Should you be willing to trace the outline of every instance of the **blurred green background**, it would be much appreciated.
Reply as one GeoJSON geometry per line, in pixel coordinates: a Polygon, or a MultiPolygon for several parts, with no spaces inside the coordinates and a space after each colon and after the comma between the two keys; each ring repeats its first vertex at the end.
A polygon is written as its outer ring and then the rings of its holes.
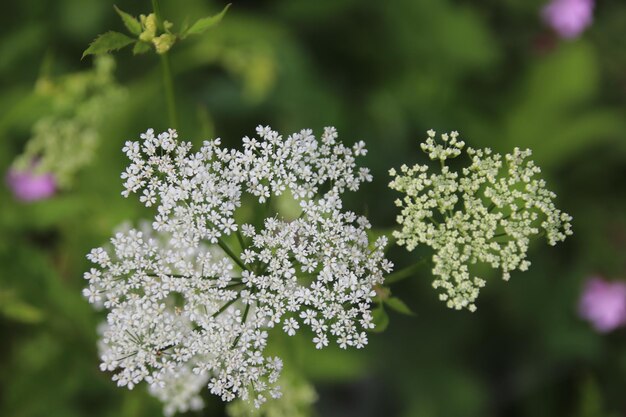
{"type": "MultiPolygon", "coordinates": [[[[516,146],[531,148],[562,209],[574,215],[574,236],[554,249],[538,241],[531,249],[532,268],[503,284],[495,272],[479,299],[477,313],[450,311],[438,300],[427,271],[391,287],[415,312],[414,318],[392,313],[387,331],[370,336],[370,345],[363,351],[316,350],[306,337],[277,341],[299,376],[313,383],[319,397],[310,415],[328,417],[547,416],[602,417],[626,415],[626,330],[600,335],[577,316],[576,305],[584,279],[596,273],[612,279],[626,279],[626,42],[626,3],[622,0],[598,0],[592,26],[576,40],[560,40],[539,19],[542,1],[394,0],[236,0],[221,24],[203,35],[176,45],[171,53],[180,118],[180,136],[197,144],[216,135],[233,147],[259,124],[268,124],[283,133],[334,125],[345,143],[365,140],[370,151],[364,164],[372,169],[375,181],[349,197],[349,207],[369,215],[375,228],[388,230],[394,226],[396,194],[387,188],[389,168],[422,160],[418,146],[427,129],[458,130],[469,145],[507,151],[516,146]]],[[[97,367],[96,326],[102,319],[81,296],[87,251],[106,242],[116,226],[147,214],[134,199],[122,199],[120,174],[126,163],[120,147],[150,127],[168,128],[158,57],[153,54],[134,56],[126,50],[116,54],[115,78],[126,92],[122,102],[106,107],[97,126],[100,139],[95,159],[76,174],[72,186],[48,200],[29,204],[17,202],[5,185],[0,190],[0,417],[160,416],[162,406],[141,387],[131,391],[120,389],[97,367]]],[[[30,138],[32,126],[50,110],[34,93],[37,80],[91,69],[92,58],[80,59],[82,52],[99,32],[124,29],[109,0],[26,0],[4,3],[0,15],[0,171],[4,174],[30,138]]],[[[162,0],[163,16],[174,23],[218,12],[226,2],[162,0]]],[[[134,15],[151,11],[149,1],[117,0],[118,6],[134,15]]],[[[207,395],[207,409],[190,415],[222,416],[225,406],[207,395]]],[[[405,266],[416,256],[396,247],[389,255],[396,264],[405,266]]]]}

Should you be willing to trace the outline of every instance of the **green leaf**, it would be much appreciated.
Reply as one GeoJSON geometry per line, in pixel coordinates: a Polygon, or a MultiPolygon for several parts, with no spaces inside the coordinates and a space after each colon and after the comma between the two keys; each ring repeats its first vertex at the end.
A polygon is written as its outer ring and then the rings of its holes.
{"type": "Polygon", "coordinates": [[[189,35],[193,35],[200,34],[219,23],[222,19],[231,5],[229,2],[219,14],[199,19],[184,32],[180,35],[183,38],[189,35]]]}
{"type": "Polygon", "coordinates": [[[388,326],[389,322],[389,318],[382,304],[381,304],[375,309],[374,309],[372,313],[373,317],[373,323],[375,324],[375,328],[370,331],[375,332],[383,332],[388,326]]]}
{"type": "Polygon", "coordinates": [[[18,299],[11,292],[6,294],[2,294],[2,300],[0,303],[0,313],[6,317],[15,321],[31,324],[40,322],[43,316],[40,310],[18,299]]]}
{"type": "Polygon", "coordinates": [[[384,301],[390,308],[399,313],[407,315],[415,315],[413,311],[400,299],[396,297],[393,297],[389,298],[384,301]]]}
{"type": "Polygon", "coordinates": [[[121,18],[124,24],[131,34],[138,36],[142,31],[141,24],[136,18],[120,9],[114,4],[114,8],[118,14],[121,18]]]}
{"type": "Polygon", "coordinates": [[[185,17],[182,24],[181,23],[181,27],[180,31],[181,37],[185,35],[188,30],[190,25],[188,17],[185,17]]]}
{"type": "Polygon", "coordinates": [[[81,59],[88,55],[100,55],[111,51],[118,50],[134,42],[136,40],[118,32],[110,31],[98,36],[89,46],[84,52],[81,59]]]}
{"type": "Polygon", "coordinates": [[[146,42],[141,41],[137,41],[134,46],[133,49],[133,54],[136,55],[142,54],[148,52],[151,48],[151,44],[146,42]]]}

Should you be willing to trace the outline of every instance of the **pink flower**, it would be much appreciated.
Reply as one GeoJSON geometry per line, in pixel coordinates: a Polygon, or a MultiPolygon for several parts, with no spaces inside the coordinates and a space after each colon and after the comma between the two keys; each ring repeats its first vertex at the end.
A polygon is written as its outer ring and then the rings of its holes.
{"type": "Polygon", "coordinates": [[[26,202],[30,202],[48,198],[52,196],[56,190],[56,182],[53,175],[49,173],[38,174],[34,172],[34,166],[23,170],[17,170],[13,168],[9,169],[6,176],[6,182],[9,187],[17,199],[26,202]]]}
{"type": "Polygon", "coordinates": [[[552,0],[552,2],[545,6],[542,10],[541,14],[545,22],[557,32],[560,37],[570,39],[577,37],[585,28],[591,24],[593,15],[594,0],[552,0]]]}
{"type": "Polygon", "coordinates": [[[589,321],[597,331],[604,333],[609,332],[617,328],[626,324],[626,282],[612,282],[606,281],[599,277],[594,277],[587,280],[583,289],[579,304],[579,313],[581,317],[589,321]]]}

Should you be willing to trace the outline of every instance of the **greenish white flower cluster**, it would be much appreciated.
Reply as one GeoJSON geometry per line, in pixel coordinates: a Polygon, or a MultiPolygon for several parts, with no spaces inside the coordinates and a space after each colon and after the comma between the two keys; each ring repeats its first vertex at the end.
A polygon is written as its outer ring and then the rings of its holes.
{"type": "Polygon", "coordinates": [[[545,235],[549,244],[553,245],[571,235],[571,216],[556,208],[554,202],[556,195],[546,188],[545,180],[539,178],[540,170],[529,157],[532,151],[515,148],[512,153],[503,156],[488,149],[465,148],[472,164],[456,172],[446,165],[446,161],[461,155],[465,145],[456,132],[441,135],[441,141],[436,140],[434,131],[430,130],[426,141],[420,146],[431,160],[440,161],[440,173],[430,173],[428,165],[402,166],[400,174],[391,168],[390,173],[393,179],[388,186],[406,195],[395,202],[401,209],[401,214],[396,218],[402,229],[393,233],[398,243],[411,251],[420,244],[429,245],[434,251],[433,260],[434,288],[442,288],[440,298],[449,308],[476,310],[475,300],[485,283],[484,279],[473,274],[469,267],[476,264],[485,264],[502,271],[503,279],[508,280],[512,270],[526,271],[530,265],[527,255],[531,236],[545,235]]]}
{"type": "Polygon", "coordinates": [[[36,160],[36,171],[53,174],[57,185],[62,188],[70,187],[78,171],[91,162],[99,142],[99,128],[106,117],[109,109],[114,108],[123,96],[124,90],[118,86],[113,77],[115,62],[109,55],[95,58],[93,70],[71,74],[58,78],[43,77],[37,82],[35,94],[50,106],[46,116],[38,120],[32,128],[32,135],[22,155],[15,160],[14,167],[18,170],[29,169],[36,160]]]}

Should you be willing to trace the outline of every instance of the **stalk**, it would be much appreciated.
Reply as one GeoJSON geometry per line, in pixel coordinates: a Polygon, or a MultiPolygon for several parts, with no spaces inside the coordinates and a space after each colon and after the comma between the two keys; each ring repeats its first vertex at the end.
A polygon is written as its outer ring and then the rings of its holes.
{"type": "MultiPolygon", "coordinates": [[[[160,55],[161,64],[163,76],[163,81],[166,101],[167,103],[169,123],[171,128],[176,129],[178,128],[178,122],[175,99],[173,79],[170,60],[168,51],[160,55]]],[[[164,27],[159,5],[158,0],[152,0],[152,6],[157,22],[157,27],[162,29],[164,27]]]]}
{"type": "Polygon", "coordinates": [[[409,277],[425,266],[428,262],[428,258],[423,258],[414,264],[408,266],[385,277],[384,282],[385,284],[389,284],[395,282],[396,282],[409,277]]]}
{"type": "MultiPolygon", "coordinates": [[[[241,321],[241,323],[242,325],[246,323],[248,314],[250,309],[250,304],[247,304],[244,311],[241,321]]],[[[241,334],[239,334],[235,339],[233,343],[232,348],[235,348],[237,345],[241,337],[241,334]]]]}
{"type": "Polygon", "coordinates": [[[249,270],[242,260],[229,248],[223,240],[219,239],[218,240],[218,244],[231,259],[243,270],[249,270]]]}
{"type": "Polygon", "coordinates": [[[173,80],[170,61],[168,51],[160,55],[161,60],[161,64],[163,72],[163,79],[168,110],[168,116],[170,124],[172,128],[177,129],[178,125],[178,121],[176,107],[173,80]]]}
{"type": "Polygon", "coordinates": [[[225,304],[216,312],[211,316],[214,318],[218,316],[230,306],[241,298],[238,295],[237,297],[229,301],[225,304]]]}

